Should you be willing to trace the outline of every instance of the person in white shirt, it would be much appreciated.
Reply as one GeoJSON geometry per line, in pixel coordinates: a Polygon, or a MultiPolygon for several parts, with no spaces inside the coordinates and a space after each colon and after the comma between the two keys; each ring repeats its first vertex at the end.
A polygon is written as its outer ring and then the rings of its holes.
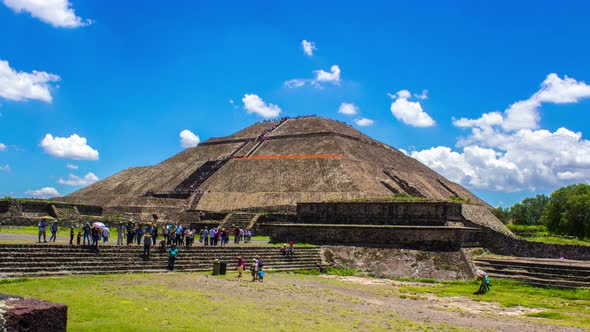
{"type": "Polygon", "coordinates": [[[104,228],[103,229],[102,235],[103,239],[103,243],[104,243],[108,242],[109,234],[110,236],[110,231],[108,227],[106,227],[104,228]]]}

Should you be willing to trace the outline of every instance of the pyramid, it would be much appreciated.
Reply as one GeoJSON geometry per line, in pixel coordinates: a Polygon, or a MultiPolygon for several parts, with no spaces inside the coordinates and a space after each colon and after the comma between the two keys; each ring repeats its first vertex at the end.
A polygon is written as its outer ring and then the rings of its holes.
{"type": "Polygon", "coordinates": [[[460,185],[450,181],[418,161],[392,147],[373,139],[344,123],[326,118],[311,116],[259,122],[229,136],[210,139],[193,148],[189,148],[154,166],[129,168],[62,198],[64,201],[104,206],[120,206],[165,207],[208,211],[269,210],[295,207],[298,202],[310,202],[344,200],[364,197],[373,198],[406,195],[438,200],[446,200],[453,195],[476,204],[487,204],[460,185]]]}

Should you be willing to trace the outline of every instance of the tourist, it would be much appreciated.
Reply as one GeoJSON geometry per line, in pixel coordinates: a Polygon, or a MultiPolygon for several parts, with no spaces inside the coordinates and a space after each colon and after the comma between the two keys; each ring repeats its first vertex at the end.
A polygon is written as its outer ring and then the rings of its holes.
{"type": "Polygon", "coordinates": [[[207,246],[209,241],[208,240],[209,236],[209,232],[207,227],[205,227],[202,233],[202,235],[203,241],[205,246],[207,246]]]}
{"type": "Polygon", "coordinates": [[[175,244],[173,244],[168,250],[169,256],[168,265],[167,269],[170,271],[173,271],[174,267],[175,260],[178,253],[178,250],[175,244]]]}
{"type": "Polygon", "coordinates": [[[295,242],[291,241],[289,243],[288,255],[291,260],[294,258],[294,243],[295,242]]]}
{"type": "Polygon", "coordinates": [[[169,238],[169,229],[167,225],[164,225],[163,228],[163,232],[164,240],[165,240],[167,245],[171,244],[170,243],[169,238]]]}
{"type": "Polygon", "coordinates": [[[130,219],[127,224],[126,226],[127,234],[127,246],[131,245],[132,241],[133,243],[134,227],[132,219],[130,219]]]}
{"type": "Polygon", "coordinates": [[[243,257],[238,257],[237,269],[238,273],[237,278],[240,278],[238,279],[242,280],[244,268],[244,262],[242,258],[243,257]]]}
{"type": "Polygon", "coordinates": [[[55,243],[58,230],[58,221],[56,220],[51,224],[50,228],[51,234],[50,241],[54,241],[55,243]]]}
{"type": "Polygon", "coordinates": [[[152,235],[152,244],[155,246],[157,242],[158,234],[158,226],[156,225],[154,225],[152,235]]]}
{"type": "Polygon", "coordinates": [[[253,278],[253,282],[257,280],[258,276],[258,262],[256,258],[254,258],[252,264],[250,268],[251,274],[253,278]]]}
{"type": "Polygon", "coordinates": [[[117,246],[120,246],[124,244],[124,239],[125,227],[123,223],[121,222],[120,221],[117,227],[117,246]]]}
{"type": "Polygon", "coordinates": [[[91,231],[89,223],[86,223],[83,228],[83,244],[84,246],[89,245],[91,244],[90,235],[90,231],[91,231]]]}
{"type": "Polygon", "coordinates": [[[285,243],[280,249],[280,251],[281,255],[286,256],[287,254],[287,244],[285,243]]]}
{"type": "Polygon", "coordinates": [[[136,240],[138,246],[141,245],[141,240],[143,236],[144,232],[144,230],[142,224],[138,224],[138,225],[135,232],[136,240]]]}
{"type": "Polygon", "coordinates": [[[79,228],[76,239],[77,246],[80,246],[81,245],[82,235],[82,230],[80,229],[79,228]]]}
{"type": "Polygon", "coordinates": [[[218,228],[217,227],[215,231],[214,242],[216,247],[218,244],[218,242],[221,246],[220,240],[221,236],[221,230],[218,228]]]}
{"type": "Polygon", "coordinates": [[[38,242],[41,243],[41,237],[43,237],[44,244],[45,243],[47,243],[46,238],[46,229],[48,224],[47,221],[43,220],[41,220],[38,225],[39,229],[38,236],[38,242]]]}
{"type": "Polygon", "coordinates": [[[231,235],[231,229],[229,228],[225,230],[226,235],[225,239],[226,243],[226,245],[229,244],[229,240],[231,235]]]}
{"type": "Polygon", "coordinates": [[[110,231],[108,227],[104,227],[102,231],[102,233],[103,243],[107,243],[110,235],[110,231]]]}
{"type": "Polygon", "coordinates": [[[235,244],[239,244],[240,240],[240,229],[237,225],[234,230],[234,242],[235,244]]]}
{"type": "Polygon", "coordinates": [[[91,231],[91,236],[92,242],[91,246],[93,250],[97,253],[99,252],[99,250],[98,246],[101,235],[101,231],[99,228],[95,227],[93,227],[91,231]]]}
{"type": "Polygon", "coordinates": [[[212,246],[216,246],[217,244],[215,240],[216,234],[216,232],[214,228],[211,228],[209,232],[210,240],[210,245],[212,246]]]}
{"type": "Polygon", "coordinates": [[[473,294],[475,295],[479,295],[484,294],[490,291],[490,282],[488,274],[482,270],[478,269],[476,272],[476,278],[482,282],[478,291],[473,294]]]}
{"type": "Polygon", "coordinates": [[[261,268],[258,273],[258,276],[259,282],[263,282],[264,274],[264,272],[261,268]]]}
{"type": "Polygon", "coordinates": [[[179,223],[176,227],[175,233],[176,239],[176,243],[177,245],[180,240],[181,242],[182,231],[183,233],[183,228],[179,223]]]}
{"type": "Polygon", "coordinates": [[[226,243],[227,233],[224,231],[226,230],[222,228],[219,237],[220,235],[220,246],[224,247],[226,243]]]}
{"type": "Polygon", "coordinates": [[[150,250],[152,243],[151,235],[148,233],[146,233],[144,237],[143,244],[144,242],[144,249],[143,254],[145,259],[149,259],[150,254],[150,250]]]}
{"type": "Polygon", "coordinates": [[[70,226],[70,238],[69,245],[72,246],[73,246],[73,242],[75,233],[75,228],[72,224],[72,226],[70,226]]]}

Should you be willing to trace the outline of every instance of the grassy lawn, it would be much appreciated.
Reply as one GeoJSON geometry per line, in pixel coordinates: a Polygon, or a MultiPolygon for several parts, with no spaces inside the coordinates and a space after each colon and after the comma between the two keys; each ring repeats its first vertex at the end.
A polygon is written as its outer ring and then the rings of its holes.
{"type": "Polygon", "coordinates": [[[422,293],[428,293],[444,297],[451,297],[461,296],[470,298],[477,301],[496,302],[505,307],[522,306],[532,308],[542,308],[540,312],[530,314],[527,316],[544,318],[551,324],[584,328],[590,328],[590,289],[581,289],[575,290],[535,287],[517,282],[505,280],[492,280],[492,291],[484,295],[473,295],[479,286],[479,282],[462,282],[458,281],[437,283],[433,285],[407,285],[400,288],[402,294],[416,295],[422,293]]]}
{"type": "Polygon", "coordinates": [[[521,238],[529,241],[540,242],[551,244],[579,245],[590,246],[590,239],[580,240],[576,238],[560,236],[555,234],[550,233],[544,225],[507,225],[508,228],[521,238]]]}
{"type": "Polygon", "coordinates": [[[327,283],[323,284],[323,278],[305,275],[278,273],[269,274],[265,283],[240,282],[235,279],[235,274],[213,277],[200,273],[170,273],[166,274],[136,274],[27,279],[20,280],[16,282],[0,281],[0,292],[43,299],[68,304],[68,331],[159,331],[164,330],[229,331],[260,331],[264,330],[281,331],[346,331],[352,329],[367,331],[377,331],[388,330],[405,331],[460,330],[445,324],[417,322],[400,317],[397,313],[381,309],[378,305],[363,301],[363,297],[347,294],[347,285],[342,285],[336,290],[327,283]]]}
{"type": "MultiPolygon", "coordinates": [[[[16,227],[12,226],[2,226],[0,229],[0,234],[4,233],[7,234],[15,234],[34,235],[38,235],[39,229],[37,226],[16,227]]],[[[48,236],[52,233],[47,228],[47,232],[48,236]]],[[[63,227],[59,233],[58,231],[58,235],[64,231],[63,227]]]]}

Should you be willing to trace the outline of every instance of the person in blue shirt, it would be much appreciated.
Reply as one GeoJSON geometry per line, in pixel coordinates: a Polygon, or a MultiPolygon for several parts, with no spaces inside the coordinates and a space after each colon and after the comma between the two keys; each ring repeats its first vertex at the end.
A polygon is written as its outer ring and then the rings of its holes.
{"type": "Polygon", "coordinates": [[[169,257],[168,261],[168,265],[167,269],[170,271],[173,271],[174,267],[175,260],[178,253],[178,250],[175,244],[171,244],[173,245],[168,249],[169,257]]]}

